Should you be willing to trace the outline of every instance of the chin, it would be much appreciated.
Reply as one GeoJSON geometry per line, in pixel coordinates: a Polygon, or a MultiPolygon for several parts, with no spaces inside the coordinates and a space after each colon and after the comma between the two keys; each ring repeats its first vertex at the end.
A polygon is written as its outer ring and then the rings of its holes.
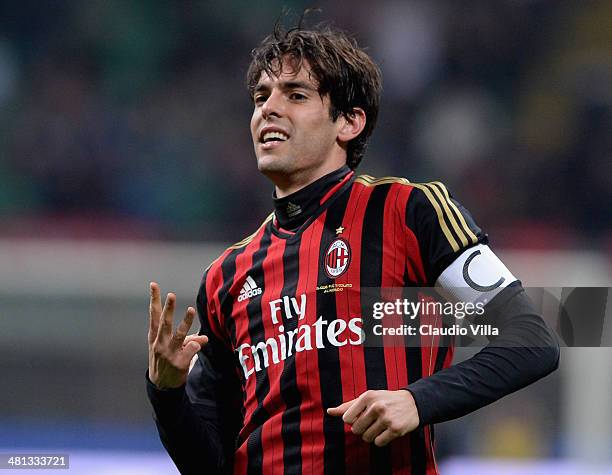
{"type": "Polygon", "coordinates": [[[260,172],[264,174],[269,174],[267,173],[276,174],[281,174],[290,173],[292,170],[288,159],[269,155],[267,155],[262,157],[258,157],[257,161],[257,165],[260,172]]]}

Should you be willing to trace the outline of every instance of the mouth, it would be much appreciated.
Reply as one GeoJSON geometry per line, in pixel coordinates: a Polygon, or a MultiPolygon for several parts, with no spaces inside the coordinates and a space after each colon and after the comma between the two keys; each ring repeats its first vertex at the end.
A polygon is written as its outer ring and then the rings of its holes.
{"type": "Polygon", "coordinates": [[[263,149],[267,150],[279,147],[283,143],[289,140],[289,135],[281,129],[274,127],[265,127],[260,131],[259,142],[263,149]]]}

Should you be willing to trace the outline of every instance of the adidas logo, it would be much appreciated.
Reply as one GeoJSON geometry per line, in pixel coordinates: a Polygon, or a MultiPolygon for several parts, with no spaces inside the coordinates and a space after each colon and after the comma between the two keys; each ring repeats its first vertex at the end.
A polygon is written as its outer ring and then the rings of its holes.
{"type": "Polygon", "coordinates": [[[302,211],[302,207],[293,203],[289,202],[286,207],[286,211],[289,218],[293,217],[301,213],[302,211]]]}
{"type": "Polygon", "coordinates": [[[250,298],[261,294],[262,290],[256,283],[252,277],[247,276],[246,280],[244,283],[239,295],[237,299],[239,303],[250,298]]]}

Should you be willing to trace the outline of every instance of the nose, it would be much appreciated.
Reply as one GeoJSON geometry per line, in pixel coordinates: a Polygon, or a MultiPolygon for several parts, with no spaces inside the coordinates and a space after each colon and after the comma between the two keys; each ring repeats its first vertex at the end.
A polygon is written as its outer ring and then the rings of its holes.
{"type": "Polygon", "coordinates": [[[273,89],[272,91],[261,108],[262,115],[264,119],[266,119],[271,116],[280,117],[283,115],[284,108],[282,98],[282,93],[276,89],[273,89]]]}

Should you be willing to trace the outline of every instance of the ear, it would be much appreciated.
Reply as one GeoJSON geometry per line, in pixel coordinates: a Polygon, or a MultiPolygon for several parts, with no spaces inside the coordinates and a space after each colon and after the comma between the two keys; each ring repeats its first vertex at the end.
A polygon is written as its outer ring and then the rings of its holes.
{"type": "Polygon", "coordinates": [[[366,122],[366,115],[362,108],[355,107],[350,114],[344,114],[340,116],[341,127],[338,133],[338,140],[341,142],[347,143],[359,135],[364,129],[366,122]]]}

